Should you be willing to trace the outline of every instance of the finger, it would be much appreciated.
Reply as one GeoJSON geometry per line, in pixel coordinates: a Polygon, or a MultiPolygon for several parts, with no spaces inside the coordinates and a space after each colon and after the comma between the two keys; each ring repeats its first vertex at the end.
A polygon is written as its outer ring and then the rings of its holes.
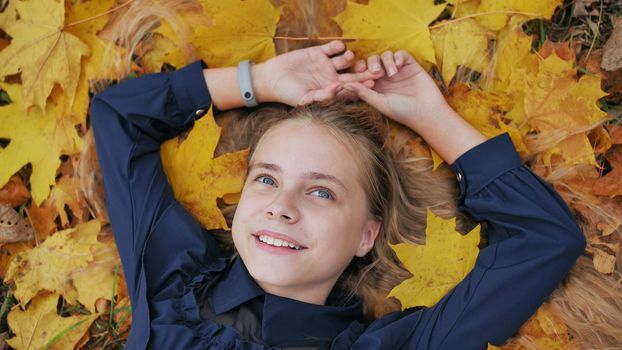
{"type": "Polygon", "coordinates": [[[352,51],[348,50],[346,52],[341,55],[331,58],[333,65],[336,70],[340,70],[345,69],[350,67],[354,58],[354,54],[352,51]]]}
{"type": "Polygon", "coordinates": [[[326,44],[322,45],[319,46],[323,53],[330,57],[344,50],[345,49],[345,45],[342,41],[338,40],[334,40],[326,44]]]}
{"type": "MultiPolygon", "coordinates": [[[[344,86],[337,92],[336,97],[341,98],[346,98],[352,100],[357,100],[359,99],[356,93],[353,89],[346,89],[344,83],[344,86]]],[[[368,80],[363,82],[363,85],[371,89],[375,85],[375,81],[373,80],[368,80]]]]}
{"type": "Polygon", "coordinates": [[[355,64],[354,68],[354,72],[359,73],[364,72],[366,69],[367,71],[367,65],[365,60],[360,60],[355,64]]]}
{"type": "Polygon", "coordinates": [[[404,50],[399,50],[394,54],[396,65],[400,69],[403,65],[408,64],[416,63],[416,62],[412,56],[408,51],[404,50]]]}
{"type": "Polygon", "coordinates": [[[374,80],[380,78],[384,75],[384,70],[374,73],[368,70],[358,73],[343,73],[338,76],[339,81],[346,82],[362,82],[368,80],[374,80]]]}
{"type": "Polygon", "coordinates": [[[380,64],[380,60],[378,55],[373,55],[367,58],[367,67],[368,65],[370,71],[374,73],[376,73],[382,71],[382,67],[380,64]]]}
{"type": "Polygon", "coordinates": [[[354,91],[350,91],[345,89],[343,89],[337,93],[336,97],[355,101],[356,100],[358,100],[358,97],[354,91]]]}
{"type": "Polygon", "coordinates": [[[310,91],[302,97],[300,102],[297,104],[301,105],[305,105],[312,102],[317,101],[321,101],[325,100],[330,99],[336,96],[337,92],[343,88],[343,83],[339,82],[335,82],[327,86],[323,89],[321,89],[310,91]]]}
{"type": "Polygon", "coordinates": [[[397,73],[397,69],[394,58],[393,52],[389,51],[385,51],[381,56],[382,62],[384,66],[385,71],[387,71],[387,75],[390,77],[396,74],[397,73]]]}
{"type": "Polygon", "coordinates": [[[344,90],[354,92],[358,98],[363,100],[372,106],[376,108],[381,112],[384,113],[384,104],[385,106],[384,96],[369,88],[368,88],[363,84],[356,82],[351,83],[344,84],[344,90]]]}

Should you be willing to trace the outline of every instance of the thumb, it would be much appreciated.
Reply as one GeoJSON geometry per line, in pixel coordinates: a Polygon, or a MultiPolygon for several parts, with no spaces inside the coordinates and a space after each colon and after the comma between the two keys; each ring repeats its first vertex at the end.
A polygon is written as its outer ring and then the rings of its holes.
{"type": "Polygon", "coordinates": [[[384,107],[386,103],[386,97],[371,89],[362,83],[358,82],[351,82],[344,84],[344,90],[346,90],[355,93],[358,97],[382,112],[384,112],[384,107]]]}
{"type": "Polygon", "coordinates": [[[335,97],[338,92],[343,88],[343,82],[335,82],[322,89],[314,90],[308,92],[304,95],[302,97],[298,103],[300,105],[305,105],[312,102],[317,101],[321,101],[330,99],[335,97]]]}

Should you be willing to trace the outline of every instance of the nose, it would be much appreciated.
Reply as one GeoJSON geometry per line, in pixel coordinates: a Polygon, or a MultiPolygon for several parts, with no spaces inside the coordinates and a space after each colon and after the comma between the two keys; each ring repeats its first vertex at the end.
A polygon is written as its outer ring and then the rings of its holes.
{"type": "Polygon", "coordinates": [[[296,222],[299,218],[299,213],[298,209],[296,205],[295,194],[284,190],[277,193],[273,201],[268,205],[266,212],[266,217],[269,219],[273,219],[282,220],[288,223],[296,222]]]}

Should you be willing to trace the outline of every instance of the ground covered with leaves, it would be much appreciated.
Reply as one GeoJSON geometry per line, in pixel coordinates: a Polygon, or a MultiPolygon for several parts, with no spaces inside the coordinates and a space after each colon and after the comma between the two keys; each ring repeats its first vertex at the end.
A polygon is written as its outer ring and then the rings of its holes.
{"type": "MultiPolygon", "coordinates": [[[[245,58],[259,63],[279,53],[342,38],[360,59],[387,50],[407,49],[433,75],[452,106],[472,125],[489,138],[507,132],[522,159],[536,173],[555,186],[574,213],[589,244],[574,275],[593,300],[571,296],[572,286],[563,284],[556,292],[572,304],[567,310],[559,308],[558,298],[546,303],[501,349],[572,349],[589,344],[593,349],[622,343],[621,284],[622,252],[622,4],[613,0],[545,0],[541,1],[447,0],[296,1],[292,0],[166,0],[160,1],[134,0],[0,0],[0,271],[3,284],[0,293],[0,349],[122,349],[131,324],[131,308],[115,243],[107,218],[88,115],[89,99],[105,85],[148,73],[178,68],[199,58],[212,67],[233,66],[245,58]]],[[[210,112],[185,138],[168,141],[162,147],[162,159],[178,200],[208,229],[228,229],[219,202],[235,202],[244,178],[246,150],[214,156],[221,129],[210,112]]],[[[429,211],[425,245],[403,244],[392,247],[413,275],[388,293],[405,307],[433,305],[471,270],[478,253],[479,226],[466,235],[457,234],[454,220],[444,220],[429,211]]],[[[435,152],[424,145],[419,154],[428,158],[432,170],[447,166],[435,152]]]]}

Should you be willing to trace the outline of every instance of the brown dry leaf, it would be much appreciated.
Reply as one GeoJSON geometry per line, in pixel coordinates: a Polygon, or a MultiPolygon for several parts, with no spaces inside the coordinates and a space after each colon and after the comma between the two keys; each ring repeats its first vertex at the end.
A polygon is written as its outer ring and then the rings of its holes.
{"type": "Polygon", "coordinates": [[[28,221],[25,219],[9,205],[0,204],[0,244],[28,241],[34,238],[34,230],[28,221]]]}
{"type": "Polygon", "coordinates": [[[80,39],[64,30],[65,12],[64,2],[50,1],[15,1],[16,12],[20,15],[18,20],[9,20],[2,26],[3,30],[13,38],[11,44],[5,49],[0,52],[0,78],[20,72],[23,85],[23,108],[27,108],[34,105],[39,106],[41,111],[46,111],[46,99],[50,94],[55,83],[59,83],[71,104],[73,103],[80,73],[80,61],[82,56],[90,55],[90,49],[80,39]]]}
{"type": "Polygon", "coordinates": [[[248,154],[248,150],[225,154],[214,159],[214,152],[218,143],[221,129],[214,120],[211,107],[207,115],[195,122],[194,126],[184,140],[180,137],[164,142],[161,147],[161,156],[165,170],[176,197],[205,228],[210,229],[222,228],[228,229],[227,224],[217,205],[217,198],[221,198],[226,194],[236,193],[241,191],[246,172],[246,158],[248,154]]]}
{"type": "Polygon", "coordinates": [[[17,243],[7,243],[0,246],[0,278],[4,280],[6,273],[14,255],[31,249],[32,245],[30,243],[21,242],[17,243]]]}
{"type": "Polygon", "coordinates": [[[129,331],[131,326],[132,318],[132,313],[130,301],[131,300],[127,297],[121,299],[115,306],[115,310],[118,310],[113,317],[118,327],[118,333],[123,334],[129,331]]]}
{"type": "Polygon", "coordinates": [[[555,54],[560,58],[565,61],[574,61],[581,48],[581,44],[577,41],[578,42],[573,42],[569,41],[565,42],[553,42],[546,40],[542,46],[539,51],[539,55],[543,58],[547,58],[553,54],[555,54]]]}
{"type": "Polygon", "coordinates": [[[599,0],[574,0],[573,3],[574,7],[573,8],[573,17],[586,16],[590,15],[591,16],[596,16],[600,13],[599,12],[596,8],[588,12],[587,8],[593,5],[594,4],[599,2],[599,0]]]}
{"type": "Polygon", "coordinates": [[[607,127],[609,132],[610,138],[612,144],[622,144],[622,127],[618,124],[614,124],[616,125],[608,125],[607,127]]]}
{"type": "Polygon", "coordinates": [[[622,146],[618,145],[614,145],[606,154],[605,157],[609,162],[612,168],[612,170],[604,176],[600,178],[595,182],[593,190],[594,194],[612,197],[622,195],[622,146]]]}
{"type": "MultiPolygon", "coordinates": [[[[326,1],[306,1],[303,6],[299,0],[273,0],[275,6],[283,5],[282,14],[279,22],[277,26],[276,36],[281,37],[309,37],[313,38],[332,37],[337,37],[341,36],[342,32],[338,25],[332,18],[344,10],[348,0],[326,1]]],[[[310,46],[325,44],[326,40],[314,39],[304,41],[300,40],[275,40],[275,45],[277,53],[282,53],[310,46]]]]}
{"type": "Polygon", "coordinates": [[[569,206],[577,210],[579,221],[583,231],[589,240],[599,236],[607,236],[617,231],[622,224],[622,198],[619,197],[611,198],[593,195],[593,187],[598,178],[598,172],[595,177],[580,179],[565,180],[556,183],[555,188],[565,200],[569,206]]]}
{"type": "Polygon", "coordinates": [[[604,153],[611,148],[612,144],[610,136],[604,126],[599,126],[589,132],[588,137],[590,142],[593,146],[594,152],[596,155],[604,153]]]}
{"type": "Polygon", "coordinates": [[[36,350],[40,349],[57,350],[62,350],[73,349],[85,334],[88,334],[88,330],[94,320],[99,317],[99,314],[80,316],[61,317],[57,313],[58,294],[50,294],[40,295],[33,299],[27,310],[23,312],[17,304],[12,308],[8,315],[8,323],[11,330],[16,336],[6,341],[13,349],[20,350],[36,350]],[[52,340],[59,336],[55,341],[52,340]]]}
{"type": "Polygon", "coordinates": [[[30,198],[30,194],[28,190],[22,180],[18,175],[13,175],[8,181],[0,190],[0,204],[5,204],[9,205],[13,207],[17,207],[30,198]]]}
{"type": "Polygon", "coordinates": [[[59,293],[71,304],[75,304],[78,298],[78,294],[72,281],[72,275],[85,269],[93,259],[93,249],[98,245],[97,236],[100,230],[99,221],[94,220],[66,230],[57,232],[36,247],[26,252],[16,255],[9,266],[6,277],[8,281],[13,281],[15,285],[14,295],[23,308],[41,289],[59,293]]]}
{"type": "Polygon", "coordinates": [[[55,222],[55,219],[58,215],[55,208],[48,206],[44,205],[40,207],[31,202],[27,210],[30,221],[36,232],[36,237],[38,242],[46,239],[49,235],[57,230],[57,226],[55,222]]]}
{"type": "Polygon", "coordinates": [[[606,274],[610,274],[614,271],[616,264],[616,257],[600,249],[594,249],[594,253],[593,262],[595,269],[601,273],[606,274]]]}
{"type": "Polygon", "coordinates": [[[622,17],[614,17],[613,29],[610,36],[604,46],[603,51],[603,56],[601,64],[602,68],[608,71],[614,71],[622,68],[622,17]]]}
{"type": "MultiPolygon", "coordinates": [[[[569,349],[570,342],[570,338],[566,324],[557,316],[551,305],[547,302],[542,305],[531,318],[522,325],[517,333],[523,336],[529,338],[536,348],[540,349],[555,350],[565,350],[569,349]]],[[[510,350],[526,350],[527,348],[521,344],[510,343],[504,344],[501,349],[510,350]]]]}

